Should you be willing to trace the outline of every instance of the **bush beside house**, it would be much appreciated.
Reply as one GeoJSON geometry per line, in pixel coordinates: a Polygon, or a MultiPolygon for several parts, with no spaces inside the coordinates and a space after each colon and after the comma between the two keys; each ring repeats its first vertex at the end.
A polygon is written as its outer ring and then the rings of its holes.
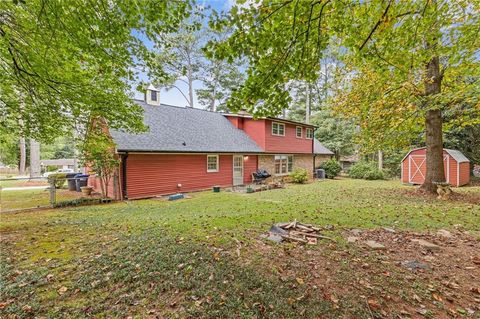
{"type": "Polygon", "coordinates": [[[349,169],[348,173],[349,177],[356,179],[376,180],[385,179],[385,174],[380,170],[378,168],[374,162],[358,162],[358,163],[354,165],[349,169]]]}
{"type": "Polygon", "coordinates": [[[320,167],[320,168],[325,170],[326,177],[332,179],[336,177],[340,172],[342,168],[341,167],[340,163],[335,159],[331,159],[329,160],[324,162],[320,167]]]}
{"type": "Polygon", "coordinates": [[[306,169],[300,168],[296,168],[292,173],[290,176],[291,180],[295,183],[299,183],[300,184],[305,183],[308,179],[308,173],[306,169]]]}

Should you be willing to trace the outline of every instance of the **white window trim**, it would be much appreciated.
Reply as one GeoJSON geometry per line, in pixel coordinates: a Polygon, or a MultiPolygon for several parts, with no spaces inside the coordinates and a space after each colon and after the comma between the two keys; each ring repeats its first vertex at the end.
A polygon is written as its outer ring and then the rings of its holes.
{"type": "Polygon", "coordinates": [[[303,138],[303,127],[299,126],[296,126],[295,130],[296,138],[303,138]],[[298,136],[298,131],[297,131],[300,127],[300,136],[298,136]]]}
{"type": "Polygon", "coordinates": [[[207,171],[208,173],[215,172],[219,172],[219,155],[207,155],[207,171]],[[210,157],[215,157],[216,159],[216,169],[210,169],[208,168],[209,160],[210,157]]]}
{"type": "Polygon", "coordinates": [[[311,128],[307,128],[306,131],[306,138],[309,139],[313,139],[314,134],[314,130],[311,128]],[[312,137],[308,137],[308,131],[311,131],[312,133],[312,137]]]}
{"type": "Polygon", "coordinates": [[[284,123],[274,122],[272,122],[272,129],[271,131],[272,135],[277,136],[285,136],[286,127],[284,123]],[[276,124],[280,126],[280,125],[283,126],[283,134],[275,134],[273,131],[274,124],[276,124]]]}
{"type": "MultiPolygon", "coordinates": [[[[274,157],[274,175],[277,176],[287,176],[291,174],[293,172],[294,168],[294,162],[295,162],[293,154],[275,154],[274,157]],[[276,156],[285,157],[287,162],[286,165],[287,172],[283,173],[278,173],[278,175],[275,171],[275,163],[276,159],[275,158],[276,156]],[[288,168],[289,164],[288,159],[290,156],[292,159],[292,171],[290,172],[288,172],[288,168]]],[[[280,166],[281,168],[281,163],[280,166]]]]}

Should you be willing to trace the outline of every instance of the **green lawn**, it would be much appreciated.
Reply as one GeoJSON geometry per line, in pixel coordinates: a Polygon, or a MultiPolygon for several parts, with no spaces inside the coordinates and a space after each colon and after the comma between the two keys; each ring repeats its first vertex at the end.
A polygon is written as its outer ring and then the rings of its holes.
{"type": "MultiPolygon", "coordinates": [[[[480,209],[476,200],[480,187],[461,188],[457,191],[470,199],[465,201],[439,201],[432,198],[413,195],[413,188],[400,185],[398,181],[333,180],[303,185],[288,185],[287,189],[248,194],[203,192],[191,194],[192,198],[170,202],[153,199],[97,206],[0,215],[1,249],[0,316],[77,317],[127,317],[270,318],[341,318],[385,317],[383,311],[393,318],[400,316],[399,309],[378,309],[366,305],[357,292],[347,289],[356,273],[350,267],[363,257],[370,265],[377,258],[345,243],[341,234],[348,228],[377,228],[383,226],[418,232],[446,228],[460,227],[478,237],[480,221],[480,209]],[[258,238],[273,223],[294,219],[323,226],[334,225],[334,230],[325,233],[336,238],[337,243],[323,242],[307,249],[290,244],[274,245],[258,238]],[[312,263],[324,266],[336,283],[335,290],[326,291],[328,279],[322,279],[321,269],[311,270],[312,263]],[[277,265],[271,263],[281,255],[277,265]]],[[[406,300],[398,290],[404,289],[404,275],[391,269],[389,265],[379,263],[377,269],[389,273],[388,278],[372,275],[371,282],[391,287],[392,291],[406,300]]],[[[420,294],[432,284],[419,279],[406,282],[420,294]]]]}
{"type": "MultiPolygon", "coordinates": [[[[0,191],[0,212],[3,212],[13,210],[25,209],[41,207],[48,207],[50,204],[50,193],[48,189],[32,189],[28,190],[4,190],[0,191]]],[[[56,192],[56,201],[58,202],[75,199],[76,198],[81,197],[81,193],[73,192],[63,189],[58,189],[56,192]]]]}

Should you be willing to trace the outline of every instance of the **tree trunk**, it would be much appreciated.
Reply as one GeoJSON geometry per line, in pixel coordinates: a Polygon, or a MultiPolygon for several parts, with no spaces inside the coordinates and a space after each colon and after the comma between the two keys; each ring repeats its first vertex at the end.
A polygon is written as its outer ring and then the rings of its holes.
{"type": "Polygon", "coordinates": [[[305,113],[306,111],[305,118],[305,123],[309,124],[310,122],[311,107],[310,90],[310,84],[311,83],[307,82],[306,89],[306,108],[305,113]]]}
{"type": "Polygon", "coordinates": [[[30,178],[33,178],[41,176],[40,155],[40,144],[36,141],[34,139],[30,139],[30,178]]]}
{"type": "Polygon", "coordinates": [[[379,170],[383,170],[383,153],[380,149],[378,152],[378,168],[379,170]]]}
{"type": "MultiPolygon", "coordinates": [[[[431,105],[426,105],[429,109],[426,114],[425,122],[426,134],[426,174],[424,183],[422,184],[421,189],[431,193],[436,193],[436,186],[433,182],[445,182],[445,177],[443,157],[443,140],[442,123],[443,123],[441,110],[432,108],[431,105]]],[[[433,57],[429,62],[426,67],[425,92],[427,99],[432,96],[441,92],[441,77],[438,57],[433,57]]]]}
{"type": "Polygon", "coordinates": [[[20,159],[19,166],[19,175],[25,175],[26,163],[26,148],[25,139],[24,137],[20,137],[19,142],[20,159]]]}
{"type": "Polygon", "coordinates": [[[191,66],[189,66],[188,75],[189,94],[189,105],[192,109],[194,105],[193,96],[193,90],[194,92],[193,83],[193,74],[191,68],[191,66]]]}

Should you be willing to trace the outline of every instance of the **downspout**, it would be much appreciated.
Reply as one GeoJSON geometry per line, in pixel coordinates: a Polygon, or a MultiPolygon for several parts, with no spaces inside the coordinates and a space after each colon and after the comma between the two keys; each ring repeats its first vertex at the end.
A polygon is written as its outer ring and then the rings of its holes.
{"type": "Polygon", "coordinates": [[[128,199],[127,188],[127,164],[128,152],[127,152],[123,155],[122,156],[122,198],[123,200],[128,199]]]}

